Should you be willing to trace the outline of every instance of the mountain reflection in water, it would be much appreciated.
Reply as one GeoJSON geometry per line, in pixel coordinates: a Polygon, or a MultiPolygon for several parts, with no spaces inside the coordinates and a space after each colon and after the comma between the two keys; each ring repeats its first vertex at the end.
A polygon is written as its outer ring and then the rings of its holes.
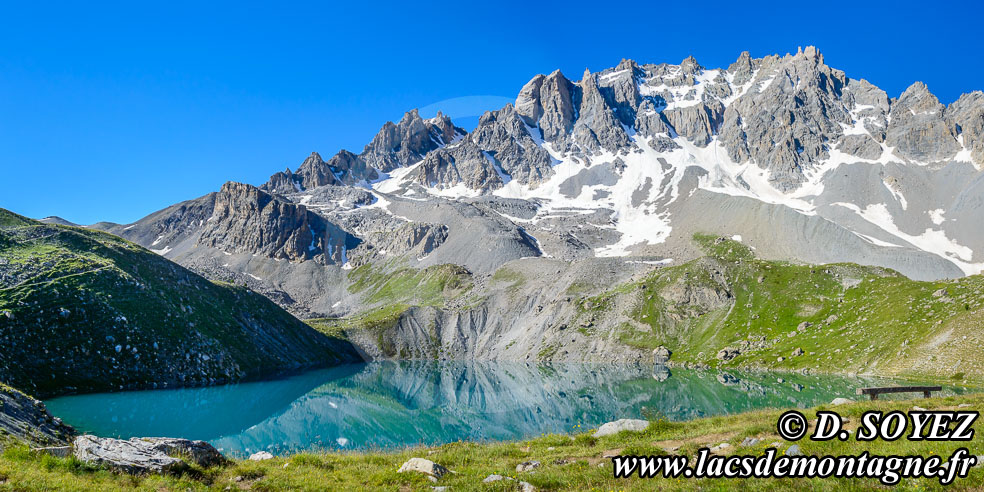
{"type": "Polygon", "coordinates": [[[404,361],[363,363],[313,371],[281,379],[217,387],[127,392],[60,397],[46,402],[51,411],[82,431],[115,437],[162,436],[207,440],[231,456],[265,450],[276,453],[317,449],[387,448],[419,444],[433,444],[464,440],[500,440],[584,430],[618,418],[638,418],[657,412],[674,421],[766,408],[811,407],[840,396],[853,397],[856,387],[889,384],[887,380],[790,374],[725,372],[672,369],[660,366],[559,363],[549,364],[476,361],[404,361]]]}

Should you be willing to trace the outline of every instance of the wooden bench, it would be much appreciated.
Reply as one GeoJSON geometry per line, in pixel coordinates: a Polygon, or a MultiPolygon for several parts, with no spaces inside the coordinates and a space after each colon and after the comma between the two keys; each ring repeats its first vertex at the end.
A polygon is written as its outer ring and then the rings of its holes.
{"type": "Polygon", "coordinates": [[[896,393],[922,392],[925,398],[929,398],[932,391],[942,391],[942,386],[899,386],[897,387],[886,387],[864,388],[859,388],[855,391],[857,395],[869,395],[871,400],[877,400],[879,394],[896,393]]]}

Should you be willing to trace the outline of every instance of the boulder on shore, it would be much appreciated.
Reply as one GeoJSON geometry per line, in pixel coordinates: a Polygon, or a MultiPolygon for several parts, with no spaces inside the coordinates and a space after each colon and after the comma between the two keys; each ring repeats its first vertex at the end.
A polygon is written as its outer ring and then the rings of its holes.
{"type": "Polygon", "coordinates": [[[225,464],[226,460],[214,447],[202,441],[192,441],[183,439],[161,438],[135,438],[128,440],[105,438],[89,435],[83,435],[76,438],[73,445],[75,457],[84,462],[108,467],[115,470],[133,474],[158,473],[173,473],[180,472],[188,468],[187,460],[199,466],[208,467],[225,464]]]}
{"type": "Polygon", "coordinates": [[[662,345],[653,350],[653,360],[654,364],[659,365],[663,365],[667,364],[671,355],[671,351],[666,347],[662,345]]]}

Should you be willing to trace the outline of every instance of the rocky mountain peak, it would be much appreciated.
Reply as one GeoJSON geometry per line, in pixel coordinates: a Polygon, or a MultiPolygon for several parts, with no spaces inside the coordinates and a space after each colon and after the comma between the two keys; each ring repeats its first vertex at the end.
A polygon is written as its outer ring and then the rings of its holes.
{"type": "Polygon", "coordinates": [[[901,96],[892,103],[889,123],[886,134],[886,144],[895,148],[895,156],[920,162],[937,162],[954,156],[961,148],[957,138],[956,126],[951,122],[945,121],[943,117],[944,107],[923,82],[915,82],[903,92],[901,96]]]}
{"type": "Polygon", "coordinates": [[[574,101],[575,85],[562,74],[561,70],[556,70],[547,76],[539,75],[526,84],[520,92],[515,103],[516,110],[524,119],[528,125],[540,128],[544,140],[551,143],[560,142],[572,131],[575,118],[575,105],[574,101]]]}
{"type": "Polygon", "coordinates": [[[900,116],[907,111],[911,113],[933,113],[941,115],[944,108],[936,96],[931,93],[925,83],[920,81],[916,81],[907,88],[895,102],[892,112],[893,117],[900,116]]]}
{"type": "Polygon", "coordinates": [[[824,59],[822,53],[814,46],[808,46],[805,48],[799,47],[796,57],[815,62],[817,64],[824,64],[824,59]]]}
{"type": "Polygon", "coordinates": [[[733,82],[737,85],[741,86],[748,82],[751,78],[756,67],[748,51],[743,51],[738,59],[729,66],[727,70],[729,73],[733,74],[733,82]]]}
{"type": "Polygon", "coordinates": [[[304,207],[270,194],[251,185],[235,182],[226,182],[216,195],[211,217],[204,223],[198,241],[199,245],[219,249],[226,252],[261,254],[270,258],[294,261],[315,260],[325,263],[345,263],[345,248],[351,249],[359,242],[339,227],[304,207]]]}
{"type": "Polygon", "coordinates": [[[620,71],[625,70],[630,71],[630,73],[635,74],[639,70],[639,66],[635,61],[631,59],[623,58],[620,62],[615,68],[616,71],[620,71]]]}
{"type": "Polygon", "coordinates": [[[683,74],[690,75],[694,75],[704,70],[704,68],[698,62],[695,57],[691,55],[686,58],[681,62],[680,67],[683,74]]]}
{"type": "Polygon", "coordinates": [[[380,171],[387,172],[399,167],[404,167],[422,160],[427,153],[450,142],[459,129],[455,128],[446,116],[440,119],[424,121],[420,116],[418,110],[414,109],[405,114],[397,124],[387,122],[365,148],[360,156],[367,165],[380,171]]]}

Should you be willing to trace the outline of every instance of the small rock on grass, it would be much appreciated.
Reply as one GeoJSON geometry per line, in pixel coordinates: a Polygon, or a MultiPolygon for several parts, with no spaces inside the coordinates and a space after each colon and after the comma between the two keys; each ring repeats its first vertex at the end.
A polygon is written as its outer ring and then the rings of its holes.
{"type": "Polygon", "coordinates": [[[405,462],[398,471],[398,473],[415,472],[427,475],[432,481],[437,481],[436,480],[449,472],[449,470],[443,466],[426,459],[414,457],[405,462]]]}
{"type": "Polygon", "coordinates": [[[264,451],[260,451],[249,456],[248,461],[262,461],[272,459],[275,457],[271,453],[264,451]]]}
{"type": "Polygon", "coordinates": [[[802,456],[803,454],[799,446],[800,445],[794,444],[787,449],[784,454],[787,456],[802,456]]]}
{"type": "Polygon", "coordinates": [[[649,426],[649,422],[645,420],[633,419],[621,419],[611,422],[605,423],[598,428],[593,435],[595,437],[600,437],[615,434],[622,431],[633,431],[638,432],[643,431],[649,426]]]}
{"type": "Polygon", "coordinates": [[[755,438],[749,437],[747,437],[743,439],[743,440],[740,444],[740,446],[745,447],[751,447],[756,445],[759,444],[760,440],[755,438]]]}
{"type": "Polygon", "coordinates": [[[922,407],[916,406],[914,406],[913,405],[912,410],[917,411],[926,411],[926,409],[922,407]]]}
{"type": "Polygon", "coordinates": [[[854,402],[853,400],[846,398],[838,397],[840,398],[835,398],[831,403],[831,405],[840,405],[852,403],[854,402]]]}
{"type": "Polygon", "coordinates": [[[542,464],[538,461],[526,461],[516,466],[516,472],[520,473],[527,472],[531,471],[539,467],[542,464]]]}
{"type": "Polygon", "coordinates": [[[512,478],[503,476],[498,474],[491,474],[484,479],[483,478],[483,483],[491,483],[503,480],[513,480],[512,478]]]}

